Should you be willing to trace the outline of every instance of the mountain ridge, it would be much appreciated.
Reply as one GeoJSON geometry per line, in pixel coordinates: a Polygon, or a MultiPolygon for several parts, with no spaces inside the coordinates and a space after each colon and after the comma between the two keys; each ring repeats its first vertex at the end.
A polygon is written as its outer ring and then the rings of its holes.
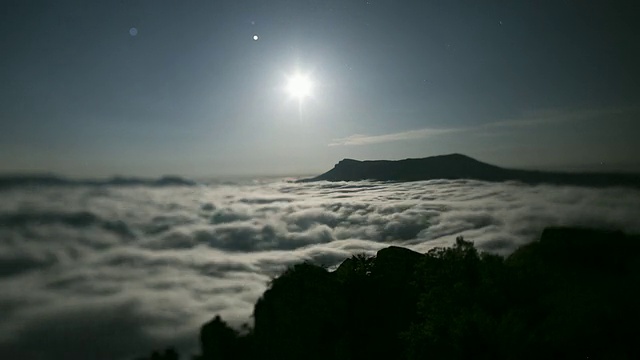
{"type": "Polygon", "coordinates": [[[459,153],[420,158],[411,158],[400,160],[367,160],[363,161],[346,158],[340,161],[330,170],[316,177],[299,180],[303,182],[326,181],[358,181],[363,180],[386,181],[397,181],[401,182],[442,179],[466,179],[496,182],[509,181],[517,181],[530,184],[548,183],[553,184],[600,187],[611,186],[620,186],[640,188],[640,174],[618,173],[580,173],[513,169],[501,167],[483,162],[459,153]]]}
{"type": "Polygon", "coordinates": [[[197,182],[174,175],[166,175],[156,178],[114,176],[106,179],[72,179],[56,175],[57,174],[42,173],[44,174],[18,174],[0,175],[0,190],[26,186],[37,187],[54,187],[77,186],[120,186],[124,187],[131,186],[150,186],[157,187],[180,186],[195,186],[197,182]]]}

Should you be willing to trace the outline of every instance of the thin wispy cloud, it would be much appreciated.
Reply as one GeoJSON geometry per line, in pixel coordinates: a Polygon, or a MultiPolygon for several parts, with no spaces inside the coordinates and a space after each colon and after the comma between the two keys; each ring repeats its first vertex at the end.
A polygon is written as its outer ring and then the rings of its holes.
{"type": "Polygon", "coordinates": [[[341,138],[333,139],[327,146],[358,146],[409,140],[423,139],[438,135],[453,133],[471,132],[484,131],[486,136],[486,132],[492,129],[517,128],[523,128],[544,125],[551,125],[565,122],[582,121],[592,119],[596,117],[619,115],[639,110],[634,108],[608,108],[606,109],[585,109],[579,110],[553,109],[528,113],[518,118],[491,122],[476,126],[452,128],[425,128],[393,133],[377,135],[356,134],[341,138]]]}
{"type": "Polygon", "coordinates": [[[425,129],[419,129],[402,132],[379,135],[373,135],[355,134],[347,137],[335,139],[328,146],[367,145],[390,142],[407,140],[420,139],[442,134],[454,132],[464,131],[464,129],[456,129],[454,128],[446,129],[423,128],[425,129]]]}
{"type": "Polygon", "coordinates": [[[510,119],[492,122],[482,125],[476,128],[494,128],[503,127],[510,128],[527,127],[548,124],[556,124],[565,122],[582,121],[604,116],[611,116],[631,113],[638,110],[634,108],[605,108],[603,109],[581,109],[577,110],[561,109],[550,109],[541,111],[529,112],[525,113],[522,117],[514,119],[510,119]]]}

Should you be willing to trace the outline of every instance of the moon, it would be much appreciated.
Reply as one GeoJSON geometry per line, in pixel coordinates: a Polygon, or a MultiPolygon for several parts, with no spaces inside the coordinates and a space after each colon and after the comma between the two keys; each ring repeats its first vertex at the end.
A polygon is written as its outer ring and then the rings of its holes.
{"type": "Polygon", "coordinates": [[[286,88],[287,93],[292,97],[301,100],[307,97],[311,96],[313,88],[313,82],[308,75],[300,74],[296,74],[288,78],[286,88]]]}

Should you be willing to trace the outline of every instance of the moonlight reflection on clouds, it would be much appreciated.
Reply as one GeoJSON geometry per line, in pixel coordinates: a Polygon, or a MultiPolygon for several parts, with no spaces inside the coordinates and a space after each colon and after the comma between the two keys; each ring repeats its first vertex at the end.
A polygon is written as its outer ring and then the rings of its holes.
{"type": "MultiPolygon", "coordinates": [[[[479,249],[504,254],[538,237],[544,227],[556,225],[604,227],[639,233],[640,191],[620,188],[596,189],[563,186],[493,183],[465,180],[438,180],[407,183],[343,182],[294,183],[263,180],[192,186],[100,186],[40,187],[37,191],[28,186],[0,191],[0,302],[0,354],[21,354],[28,334],[44,334],[55,326],[60,342],[39,345],[46,351],[66,346],[76,349],[71,342],[80,326],[86,333],[85,342],[94,346],[104,341],[100,334],[89,330],[107,326],[116,334],[128,328],[129,346],[116,351],[139,353],[170,343],[187,353],[198,344],[190,343],[200,325],[217,313],[235,325],[250,319],[253,304],[265,289],[270,278],[288,266],[306,260],[333,267],[352,254],[373,253],[394,243],[422,252],[451,243],[458,234],[474,242],[479,249]],[[75,328],[55,325],[73,323],[75,328]]],[[[51,356],[55,359],[94,358],[77,349],[77,357],[51,356]]]]}

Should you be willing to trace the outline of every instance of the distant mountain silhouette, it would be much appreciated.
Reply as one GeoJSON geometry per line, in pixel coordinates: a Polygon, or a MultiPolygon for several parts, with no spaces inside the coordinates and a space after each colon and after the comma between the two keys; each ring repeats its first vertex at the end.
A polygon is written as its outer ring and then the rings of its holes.
{"type": "Polygon", "coordinates": [[[600,173],[584,173],[552,172],[509,169],[491,165],[461,154],[452,154],[416,159],[407,159],[395,161],[380,160],[372,161],[361,161],[350,159],[344,159],[334,166],[330,171],[313,178],[300,180],[301,182],[320,181],[350,181],[367,180],[390,181],[411,181],[441,179],[470,179],[497,182],[506,181],[518,181],[531,184],[544,183],[602,187],[603,186],[617,186],[640,187],[640,174],[600,173]]]}
{"type": "Polygon", "coordinates": [[[0,176],[0,190],[17,187],[28,186],[44,186],[48,187],[53,186],[153,186],[157,187],[170,186],[191,186],[196,185],[196,182],[176,176],[164,176],[160,178],[154,179],[130,177],[120,177],[118,176],[107,179],[90,179],[76,180],[48,174],[37,174],[33,175],[10,175],[0,176]]]}

